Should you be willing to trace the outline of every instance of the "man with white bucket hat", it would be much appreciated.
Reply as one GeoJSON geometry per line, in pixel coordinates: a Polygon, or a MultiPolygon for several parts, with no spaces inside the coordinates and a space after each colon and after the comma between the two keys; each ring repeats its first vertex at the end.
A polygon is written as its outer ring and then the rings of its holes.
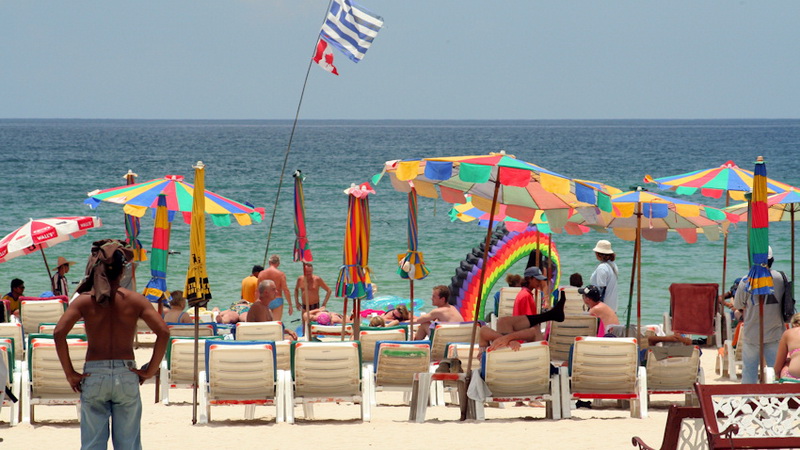
{"type": "Polygon", "coordinates": [[[618,291],[617,287],[618,277],[618,270],[615,261],[615,254],[608,240],[599,240],[593,250],[597,259],[600,263],[592,274],[590,278],[589,284],[599,287],[601,292],[603,302],[616,312],[618,305],[618,291]]]}

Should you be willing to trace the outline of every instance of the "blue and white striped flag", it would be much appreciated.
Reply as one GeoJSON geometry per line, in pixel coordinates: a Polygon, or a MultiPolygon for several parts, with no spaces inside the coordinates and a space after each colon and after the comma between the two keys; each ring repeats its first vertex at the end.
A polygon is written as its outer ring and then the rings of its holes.
{"type": "Polygon", "coordinates": [[[338,49],[356,63],[362,59],[383,24],[382,18],[365,10],[348,0],[333,0],[325,22],[322,27],[320,37],[338,49]]]}

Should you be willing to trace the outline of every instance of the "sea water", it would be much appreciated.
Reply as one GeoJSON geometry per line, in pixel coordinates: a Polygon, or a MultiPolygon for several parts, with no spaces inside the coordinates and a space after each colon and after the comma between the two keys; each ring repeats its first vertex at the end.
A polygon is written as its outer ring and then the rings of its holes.
{"type": "MultiPolygon", "coordinates": [[[[268,252],[279,254],[292,292],[302,267],[291,259],[294,239],[291,173],[298,168],[305,176],[306,218],[316,272],[333,289],[341,262],[347,200],[343,190],[379,174],[386,160],[489,153],[500,150],[568,176],[599,181],[624,189],[641,184],[645,173],[658,177],[718,166],[730,160],[751,171],[757,155],[765,156],[769,178],[800,186],[797,149],[800,144],[800,120],[613,120],[605,121],[300,121],[287,163],[268,252]]],[[[96,211],[83,204],[87,192],[126,184],[123,176],[130,168],[141,182],[175,173],[193,181],[193,164],[200,159],[206,164],[206,189],[235,200],[267,208],[267,216],[263,223],[245,226],[216,227],[207,219],[207,258],[213,306],[225,307],[240,297],[240,283],[254,264],[264,263],[269,225],[291,127],[287,121],[0,120],[0,235],[5,235],[31,218],[73,215],[99,215],[105,225],[83,236],[44,251],[52,268],[59,255],[78,262],[67,277],[76,283],[81,276],[92,240],[125,237],[122,206],[103,202],[96,211]]],[[[687,244],[675,233],[662,243],[644,241],[642,253],[642,305],[644,323],[657,323],[669,304],[668,286],[674,282],[721,282],[723,245],[700,236],[696,244],[687,244]]],[[[419,199],[419,247],[432,274],[415,284],[415,296],[428,305],[432,286],[448,285],[460,261],[485,238],[485,230],[473,223],[451,222],[447,213],[451,206],[441,200],[419,199]]],[[[409,296],[409,283],[396,274],[397,254],[406,251],[406,195],[393,190],[386,177],[370,198],[372,233],[369,264],[380,295],[409,296]]],[[[609,234],[591,232],[582,236],[554,235],[564,274],[582,273],[586,283],[597,262],[591,249],[598,239],[610,239],[616,252],[620,276],[620,317],[627,311],[633,244],[609,234]]],[[[23,278],[30,296],[50,289],[41,254],[35,253],[0,264],[0,287],[5,293],[11,278],[23,278]]],[[[168,274],[168,289],[183,289],[189,254],[189,226],[178,217],[172,228],[168,274]]],[[[726,284],[747,271],[746,225],[731,226],[726,284]]],[[[790,273],[790,224],[771,224],[770,240],[775,252],[775,268],[790,273]]],[[[142,218],[141,242],[151,247],[153,219],[149,213],[142,218]]],[[[150,277],[147,262],[136,273],[140,291],[150,277]]],[[[724,201],[695,195],[688,198],[722,208],[724,201]]],[[[521,274],[525,261],[520,261],[510,271],[521,274]]],[[[341,309],[341,299],[332,298],[329,306],[341,309]]],[[[285,322],[300,320],[296,312],[285,322]]]]}

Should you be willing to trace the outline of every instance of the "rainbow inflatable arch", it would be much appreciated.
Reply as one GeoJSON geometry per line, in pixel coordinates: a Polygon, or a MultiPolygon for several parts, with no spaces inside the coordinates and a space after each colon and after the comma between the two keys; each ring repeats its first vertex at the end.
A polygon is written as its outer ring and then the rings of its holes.
{"type": "Polygon", "coordinates": [[[543,266],[547,267],[551,263],[554,270],[550,277],[551,286],[559,286],[560,278],[560,262],[555,243],[551,241],[549,235],[538,231],[535,226],[530,226],[522,231],[509,231],[504,228],[496,231],[489,253],[488,264],[482,257],[482,252],[478,247],[462,262],[450,286],[451,298],[455,297],[455,304],[465,319],[470,321],[474,316],[476,307],[480,308],[479,316],[482,320],[485,316],[486,300],[492,288],[503,276],[511,266],[523,258],[527,257],[538,249],[542,255],[543,266]],[[486,270],[482,295],[478,296],[481,271],[486,270]]]}

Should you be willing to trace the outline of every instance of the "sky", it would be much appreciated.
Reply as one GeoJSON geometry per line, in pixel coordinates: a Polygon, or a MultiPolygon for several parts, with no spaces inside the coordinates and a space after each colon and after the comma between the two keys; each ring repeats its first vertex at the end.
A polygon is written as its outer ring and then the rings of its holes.
{"type": "MultiPolygon", "coordinates": [[[[300,119],[444,119],[461,120],[540,119],[631,119],[800,118],[800,2],[794,0],[740,1],[702,0],[507,0],[500,2],[468,0],[363,0],[358,3],[384,18],[385,24],[364,59],[356,65],[338,52],[334,57],[341,76],[336,77],[315,66],[311,67],[300,112],[300,119]]],[[[216,119],[291,119],[295,116],[317,36],[328,5],[328,0],[155,0],[122,1],[78,0],[0,0],[0,118],[216,119]]]]}

